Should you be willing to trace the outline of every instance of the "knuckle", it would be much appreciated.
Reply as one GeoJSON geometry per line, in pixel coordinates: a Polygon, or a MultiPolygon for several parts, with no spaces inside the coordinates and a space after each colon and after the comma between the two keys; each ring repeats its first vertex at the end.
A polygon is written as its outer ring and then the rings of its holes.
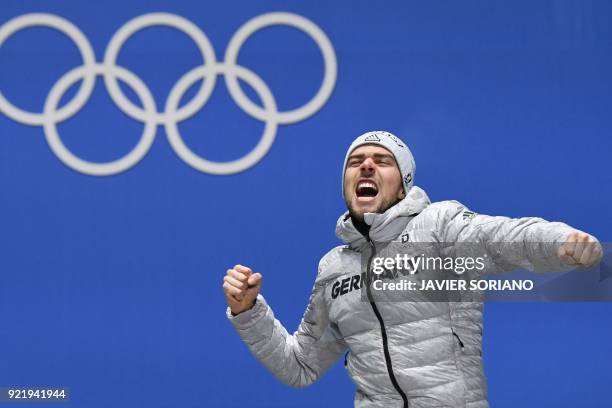
{"type": "Polygon", "coordinates": [[[235,272],[233,275],[235,278],[241,281],[247,278],[246,277],[244,274],[243,274],[239,272],[235,272]]]}

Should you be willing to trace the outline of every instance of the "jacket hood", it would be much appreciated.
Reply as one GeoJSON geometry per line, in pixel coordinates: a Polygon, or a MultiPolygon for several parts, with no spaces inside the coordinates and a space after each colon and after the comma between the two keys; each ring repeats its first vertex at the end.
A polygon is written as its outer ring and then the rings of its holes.
{"type": "MultiPolygon", "coordinates": [[[[425,191],[417,186],[412,186],[404,199],[388,209],[383,213],[365,213],[364,220],[370,227],[369,238],[375,242],[388,242],[394,240],[403,231],[410,220],[413,216],[419,213],[431,203],[425,191]]],[[[336,227],[336,236],[344,242],[348,244],[354,249],[361,249],[367,244],[367,240],[356,228],[353,223],[348,211],[347,211],[339,217],[336,227]]]]}

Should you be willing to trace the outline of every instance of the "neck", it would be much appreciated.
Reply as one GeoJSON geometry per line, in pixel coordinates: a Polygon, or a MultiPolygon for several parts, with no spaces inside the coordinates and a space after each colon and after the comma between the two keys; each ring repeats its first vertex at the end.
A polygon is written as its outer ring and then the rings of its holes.
{"type": "Polygon", "coordinates": [[[351,217],[353,224],[357,230],[358,231],[365,237],[368,237],[370,229],[370,225],[368,225],[362,218],[361,220],[356,217],[352,216],[351,217]]]}

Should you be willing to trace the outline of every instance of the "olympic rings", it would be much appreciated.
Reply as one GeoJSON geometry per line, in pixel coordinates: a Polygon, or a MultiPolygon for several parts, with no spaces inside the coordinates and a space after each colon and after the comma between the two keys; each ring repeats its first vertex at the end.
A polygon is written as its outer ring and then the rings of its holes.
{"type": "Polygon", "coordinates": [[[97,176],[108,176],[123,172],[135,165],[145,156],[154,141],[158,125],[164,127],[170,144],[178,156],[190,166],[202,172],[219,175],[233,174],[246,170],[260,161],[270,149],[276,136],[278,125],[296,123],[313,115],[327,102],[335,85],[337,73],[337,61],[334,49],[326,34],[313,22],[299,15],[283,12],[274,12],[260,15],[248,21],[239,28],[229,42],[223,62],[217,62],[214,50],[206,35],[191,21],[170,13],[149,13],[134,18],[123,25],[112,37],[105,51],[103,63],[97,63],[92,46],[80,29],[64,18],[47,13],[33,13],[16,17],[0,26],[0,46],[15,33],[28,27],[43,26],[60,31],[75,43],[83,61],[82,65],[72,69],[59,78],[47,95],[42,113],[26,111],[10,103],[0,91],[0,111],[13,120],[26,125],[42,126],[47,141],[52,151],[64,164],[81,173],[97,176]],[[300,107],[289,111],[278,112],[275,97],[263,80],[253,72],[236,63],[240,50],[249,37],[258,30],[275,25],[286,25],[303,31],[315,41],[321,52],[324,62],[324,77],[320,88],[312,99],[300,107]],[[140,140],[130,152],[115,161],[97,163],[83,160],[66,148],[57,131],[57,124],[71,118],[89,101],[98,75],[104,77],[104,83],[114,103],[129,117],[142,123],[144,127],[140,140]],[[185,144],[177,126],[203,108],[212,94],[218,75],[223,75],[229,92],[236,104],[250,116],[265,123],[264,131],[257,145],[240,159],[224,162],[216,162],[199,157],[185,144]],[[134,33],[151,26],[167,26],[183,32],[196,44],[204,63],[181,76],[172,88],[160,113],[150,88],[135,74],[116,64],[121,48],[134,33]],[[255,90],[262,102],[263,108],[252,102],[239,86],[238,77],[255,90]],[[124,94],[118,84],[117,78],[131,87],[142,103],[142,108],[132,103],[124,94]],[[66,91],[79,80],[83,80],[75,96],[63,106],[58,108],[59,103],[66,91]],[[195,96],[182,106],[178,105],[189,88],[201,78],[203,81],[195,96]]]}

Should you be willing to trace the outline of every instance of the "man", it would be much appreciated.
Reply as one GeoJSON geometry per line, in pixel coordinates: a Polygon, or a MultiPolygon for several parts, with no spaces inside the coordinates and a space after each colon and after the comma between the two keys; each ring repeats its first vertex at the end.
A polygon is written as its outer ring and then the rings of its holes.
{"type": "Polygon", "coordinates": [[[423,301],[377,302],[371,295],[371,265],[361,256],[364,251],[376,252],[393,240],[408,247],[426,242],[443,254],[453,257],[460,255],[460,243],[474,243],[487,255],[487,272],[525,268],[533,270],[562,270],[577,266],[589,266],[601,259],[601,247],[595,238],[561,223],[534,218],[513,219],[475,214],[456,201],[431,203],[423,190],[413,185],[415,165],[411,152],[401,140],[388,132],[376,131],[359,136],[349,147],[344,164],[343,193],[348,209],[337,221],[336,233],[347,245],[334,248],[321,259],[312,294],[298,330],[291,336],[274,315],[261,293],[262,275],[240,264],[228,270],[223,285],[228,305],[227,315],[240,336],[255,356],[281,381],[295,387],[307,386],[316,380],[347,350],[346,366],[356,387],[355,407],[488,407],[481,349],[482,331],[482,301],[464,300],[439,302],[423,301]],[[529,243],[554,243],[558,245],[529,245],[529,243]],[[365,289],[368,296],[364,299],[360,289],[365,289]],[[498,246],[492,243],[511,243],[498,246]]]}

